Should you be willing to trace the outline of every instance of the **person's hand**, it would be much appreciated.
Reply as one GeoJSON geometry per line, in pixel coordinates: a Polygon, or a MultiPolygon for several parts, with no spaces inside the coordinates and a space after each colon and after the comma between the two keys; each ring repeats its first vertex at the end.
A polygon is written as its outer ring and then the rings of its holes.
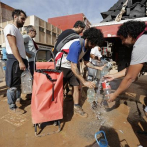
{"type": "Polygon", "coordinates": [[[108,102],[112,102],[118,97],[114,94],[116,93],[112,93],[106,96],[108,96],[109,97],[108,102]]]}
{"type": "Polygon", "coordinates": [[[93,82],[89,81],[85,81],[83,84],[85,86],[89,88],[95,88],[96,84],[93,82]]]}
{"type": "Polygon", "coordinates": [[[111,81],[115,79],[114,75],[108,74],[110,75],[105,75],[104,77],[107,81],[111,81]]]}
{"type": "Polygon", "coordinates": [[[20,71],[21,70],[26,70],[26,67],[24,63],[23,62],[19,62],[20,71]]]}

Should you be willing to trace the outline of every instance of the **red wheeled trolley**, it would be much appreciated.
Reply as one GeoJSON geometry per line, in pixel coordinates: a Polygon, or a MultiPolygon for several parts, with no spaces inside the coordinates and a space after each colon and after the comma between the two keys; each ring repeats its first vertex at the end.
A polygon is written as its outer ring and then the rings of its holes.
{"type": "Polygon", "coordinates": [[[60,120],[63,119],[63,73],[60,71],[55,69],[55,65],[54,58],[53,54],[51,50],[46,50],[42,49],[44,50],[38,50],[36,54],[35,61],[35,67],[33,83],[33,88],[31,104],[32,120],[33,123],[35,128],[35,135],[38,136],[42,136],[51,134],[59,132],[61,129],[60,124],[60,120]],[[49,121],[54,121],[56,122],[58,126],[58,130],[50,133],[44,134],[41,135],[37,133],[37,126],[41,126],[39,125],[46,122],[51,122],[49,121]],[[39,52],[45,52],[44,56],[45,55],[48,59],[48,62],[37,62],[37,59],[39,52]]]}

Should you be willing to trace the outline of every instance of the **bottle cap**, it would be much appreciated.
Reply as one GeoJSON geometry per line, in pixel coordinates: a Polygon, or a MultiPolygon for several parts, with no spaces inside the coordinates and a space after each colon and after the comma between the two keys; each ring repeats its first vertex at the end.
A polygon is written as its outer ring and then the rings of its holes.
{"type": "Polygon", "coordinates": [[[106,81],[102,82],[102,85],[103,89],[106,89],[110,88],[110,87],[109,83],[105,80],[106,81]]]}

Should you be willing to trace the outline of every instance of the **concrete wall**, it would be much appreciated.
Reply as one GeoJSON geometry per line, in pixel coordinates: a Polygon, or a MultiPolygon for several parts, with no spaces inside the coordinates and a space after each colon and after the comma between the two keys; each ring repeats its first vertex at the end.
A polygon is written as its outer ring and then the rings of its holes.
{"type": "MultiPolygon", "coordinates": [[[[33,15],[28,17],[27,18],[25,22],[24,27],[19,30],[22,32],[23,35],[25,32],[25,27],[29,25],[33,25],[35,27],[37,34],[35,38],[34,39],[37,43],[45,46],[51,46],[53,47],[55,43],[57,37],[62,31],[62,30],[45,21],[41,19],[36,16],[33,15]]],[[[4,38],[3,31],[0,31],[0,45],[4,42],[4,38]]],[[[0,25],[3,29],[7,24],[12,23],[12,21],[5,21],[7,22],[0,23],[0,25]]]]}
{"type": "MultiPolygon", "coordinates": [[[[62,30],[45,21],[41,19],[36,16],[33,15],[28,17],[27,18],[25,22],[24,27],[19,30],[23,33],[25,33],[25,26],[32,25],[35,27],[37,34],[35,38],[34,39],[37,43],[42,44],[39,46],[46,46],[44,47],[50,46],[54,46],[55,42],[55,41],[57,37],[62,31],[62,30]]],[[[4,41],[3,29],[7,24],[12,23],[12,11],[15,9],[5,4],[0,2],[0,44],[1,46],[4,41]]]]}

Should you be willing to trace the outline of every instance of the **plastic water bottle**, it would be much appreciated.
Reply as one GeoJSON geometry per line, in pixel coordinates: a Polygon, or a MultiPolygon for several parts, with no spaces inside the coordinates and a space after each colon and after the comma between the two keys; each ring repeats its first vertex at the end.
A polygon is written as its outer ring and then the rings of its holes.
{"type": "Polygon", "coordinates": [[[29,70],[25,70],[21,75],[21,85],[22,93],[27,94],[31,94],[32,92],[32,76],[29,70]]]}
{"type": "Polygon", "coordinates": [[[89,103],[93,103],[91,102],[95,101],[95,92],[94,88],[89,88],[87,91],[87,100],[89,103]]]}
{"type": "Polygon", "coordinates": [[[109,82],[107,80],[103,79],[102,85],[104,94],[103,105],[105,108],[109,108],[109,106],[107,100],[109,99],[109,95],[111,92],[111,88],[109,82]]]}
{"type": "MultiPolygon", "coordinates": [[[[89,103],[93,103],[91,102],[95,101],[96,96],[95,89],[96,88],[89,88],[87,91],[87,99],[89,103]]],[[[97,80],[93,80],[95,81],[91,81],[95,84],[96,87],[97,85],[97,80]]]]}
{"type": "Polygon", "coordinates": [[[98,70],[96,76],[96,78],[100,79],[107,74],[108,74],[108,73],[112,67],[112,64],[109,62],[107,62],[107,63],[102,70],[98,70]]]}
{"type": "Polygon", "coordinates": [[[104,99],[108,100],[109,98],[109,96],[108,96],[111,92],[111,88],[109,82],[107,80],[103,79],[102,84],[103,89],[104,93],[104,99]]]}
{"type": "Polygon", "coordinates": [[[99,79],[100,79],[109,72],[109,70],[107,66],[105,66],[102,70],[98,70],[97,73],[96,77],[99,79]]]}
{"type": "Polygon", "coordinates": [[[2,63],[3,73],[5,77],[6,67],[6,61],[2,60],[2,63]]]}

